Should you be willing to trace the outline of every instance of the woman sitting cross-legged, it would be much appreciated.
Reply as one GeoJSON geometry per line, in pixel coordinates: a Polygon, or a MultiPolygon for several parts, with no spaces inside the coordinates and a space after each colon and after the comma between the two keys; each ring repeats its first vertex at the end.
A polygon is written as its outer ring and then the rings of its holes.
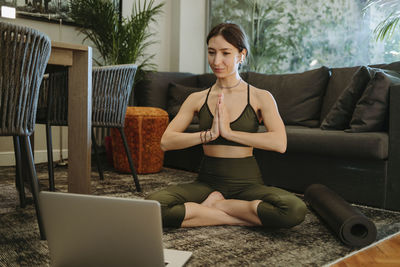
{"type": "Polygon", "coordinates": [[[213,28],[207,38],[209,65],[217,78],[216,83],[206,90],[191,94],[182,105],[177,115],[170,123],[162,137],[161,146],[163,150],[175,150],[203,144],[204,156],[202,160],[197,180],[191,183],[171,186],[150,195],[148,199],[157,200],[161,203],[163,226],[168,227],[189,227],[219,225],[232,225],[261,226],[269,228],[289,228],[301,223],[304,219],[306,211],[304,202],[291,193],[281,189],[264,185],[258,165],[253,155],[253,148],[263,149],[280,153],[285,153],[287,144],[285,128],[273,97],[268,91],[251,86],[240,78],[239,69],[249,51],[246,35],[238,24],[222,23],[213,28]],[[196,114],[198,115],[200,132],[192,133],[184,132],[196,114]],[[257,133],[260,120],[262,120],[268,132],[257,133]]]}

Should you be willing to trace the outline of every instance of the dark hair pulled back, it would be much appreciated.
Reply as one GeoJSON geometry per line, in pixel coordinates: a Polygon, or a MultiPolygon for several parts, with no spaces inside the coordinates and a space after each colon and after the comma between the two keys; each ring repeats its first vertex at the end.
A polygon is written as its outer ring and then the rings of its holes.
{"type": "Polygon", "coordinates": [[[242,52],[245,48],[247,52],[246,56],[248,55],[250,51],[249,49],[249,45],[247,37],[244,31],[239,25],[232,23],[221,23],[212,28],[207,37],[206,42],[208,46],[208,44],[210,39],[216,36],[220,35],[228,42],[235,47],[241,52],[242,52]]]}

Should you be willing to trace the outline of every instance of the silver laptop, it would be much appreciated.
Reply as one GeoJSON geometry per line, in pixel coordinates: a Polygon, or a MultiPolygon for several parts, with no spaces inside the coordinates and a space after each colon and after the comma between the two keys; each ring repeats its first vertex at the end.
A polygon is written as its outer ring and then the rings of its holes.
{"type": "Polygon", "coordinates": [[[87,195],[41,191],[39,195],[40,206],[44,223],[44,227],[50,252],[51,266],[165,266],[183,266],[193,253],[185,251],[163,249],[160,205],[157,201],[87,195]]]}

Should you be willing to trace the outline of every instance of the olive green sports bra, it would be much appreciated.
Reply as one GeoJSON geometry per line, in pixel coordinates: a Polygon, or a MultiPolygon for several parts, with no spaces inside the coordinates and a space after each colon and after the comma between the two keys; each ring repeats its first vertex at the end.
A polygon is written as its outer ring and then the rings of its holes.
{"type": "MultiPolygon", "coordinates": [[[[248,85],[247,96],[248,102],[246,106],[239,117],[234,121],[230,123],[231,129],[235,131],[251,132],[253,133],[258,131],[259,123],[257,115],[253,108],[250,104],[250,86],[248,85]]],[[[198,114],[199,120],[199,127],[200,131],[211,129],[214,116],[211,112],[207,103],[209,94],[211,90],[210,86],[204,105],[200,109],[198,114]]],[[[246,145],[231,141],[219,136],[218,138],[206,144],[209,145],[219,145],[242,146],[246,146],[246,145]]]]}

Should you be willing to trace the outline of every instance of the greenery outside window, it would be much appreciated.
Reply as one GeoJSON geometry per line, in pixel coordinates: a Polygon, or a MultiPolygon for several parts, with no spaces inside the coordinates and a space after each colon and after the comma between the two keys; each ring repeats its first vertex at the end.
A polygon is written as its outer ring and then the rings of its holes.
{"type": "Polygon", "coordinates": [[[373,5],[365,9],[369,1],[363,0],[223,0],[209,0],[209,22],[210,28],[222,22],[232,22],[240,24],[248,34],[251,47],[251,53],[244,71],[254,71],[266,73],[287,73],[300,72],[321,66],[338,67],[383,63],[388,63],[400,60],[400,31],[395,32],[389,40],[377,40],[374,31],[378,24],[388,16],[392,10],[373,5]]]}

